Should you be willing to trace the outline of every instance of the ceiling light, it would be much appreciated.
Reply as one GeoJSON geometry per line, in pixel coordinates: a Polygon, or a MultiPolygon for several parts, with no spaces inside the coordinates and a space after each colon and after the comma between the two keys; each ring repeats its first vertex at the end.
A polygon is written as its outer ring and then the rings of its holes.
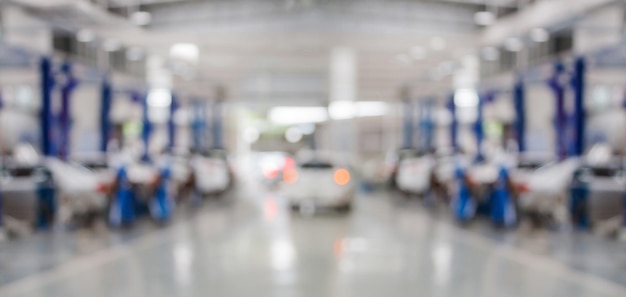
{"type": "Polygon", "coordinates": [[[326,121],[328,118],[327,108],[323,107],[296,107],[283,106],[270,109],[268,116],[269,120],[276,124],[286,125],[310,123],[317,123],[326,121]]]}
{"type": "Polygon", "coordinates": [[[445,49],[446,47],[446,43],[444,39],[440,37],[435,37],[431,39],[430,44],[431,49],[435,51],[441,51],[445,49]]]}
{"type": "Polygon", "coordinates": [[[410,50],[411,57],[415,60],[420,60],[424,59],[426,54],[426,50],[424,47],[420,46],[413,46],[410,50]]]}
{"type": "Polygon", "coordinates": [[[108,52],[113,52],[119,50],[121,47],[120,43],[115,40],[111,39],[107,39],[109,40],[105,40],[103,44],[104,50],[108,52]]]}
{"type": "Polygon", "coordinates": [[[130,47],[132,48],[128,48],[126,52],[126,59],[130,61],[137,61],[141,60],[144,56],[144,53],[142,49],[137,47],[130,47]]]}
{"type": "Polygon", "coordinates": [[[180,59],[188,61],[197,61],[199,57],[199,50],[198,46],[192,43],[175,43],[170,49],[170,57],[174,59],[180,59]]]}
{"type": "Polygon", "coordinates": [[[151,23],[152,17],[151,13],[144,11],[137,11],[133,13],[132,13],[130,17],[131,21],[136,25],[141,26],[145,26],[151,23]]]}
{"type": "Polygon", "coordinates": [[[337,120],[350,119],[356,116],[357,111],[355,103],[351,101],[335,101],[329,104],[329,114],[332,120],[337,120]]]}
{"type": "Polygon", "coordinates": [[[454,97],[454,104],[458,107],[474,107],[478,105],[479,100],[478,95],[476,91],[472,89],[460,89],[455,92],[454,97]]]}
{"type": "Polygon", "coordinates": [[[83,42],[87,43],[92,41],[95,39],[95,35],[91,30],[87,29],[82,29],[76,34],[76,38],[79,42],[83,42]]]}
{"type": "Polygon", "coordinates": [[[148,95],[147,102],[150,107],[167,107],[171,105],[172,99],[171,92],[167,89],[154,89],[150,91],[148,95]]]}
{"type": "Polygon", "coordinates": [[[518,38],[511,37],[513,38],[508,38],[505,42],[505,48],[509,51],[513,52],[517,52],[521,50],[523,46],[523,45],[522,41],[518,38]]]}
{"type": "Polygon", "coordinates": [[[356,103],[356,115],[359,117],[383,116],[387,114],[389,110],[388,102],[378,101],[360,101],[356,103]]]}
{"type": "Polygon", "coordinates": [[[486,47],[481,50],[481,55],[484,60],[489,61],[495,61],[499,60],[500,56],[500,54],[499,50],[495,47],[486,47]]]}
{"type": "Polygon", "coordinates": [[[486,11],[479,11],[481,12],[476,12],[474,16],[474,20],[477,25],[483,26],[487,26],[491,25],[495,22],[496,18],[494,14],[492,12],[486,11]]]}
{"type": "Polygon", "coordinates": [[[541,28],[536,28],[532,30],[531,30],[530,34],[531,40],[538,43],[545,42],[549,40],[550,36],[549,32],[545,29],[541,28]]]}

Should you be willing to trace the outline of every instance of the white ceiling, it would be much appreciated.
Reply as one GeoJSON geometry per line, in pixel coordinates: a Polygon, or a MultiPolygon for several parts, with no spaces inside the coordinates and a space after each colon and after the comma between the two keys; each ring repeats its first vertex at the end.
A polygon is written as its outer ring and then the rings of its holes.
{"type": "MultiPolygon", "coordinates": [[[[200,58],[195,81],[184,82],[185,86],[193,85],[220,84],[227,87],[230,100],[261,102],[271,105],[275,104],[321,102],[328,100],[329,57],[333,47],[352,47],[357,53],[357,95],[360,100],[396,100],[402,84],[417,83],[422,91],[429,91],[447,84],[430,80],[431,74],[441,63],[456,60],[474,51],[477,33],[473,18],[476,11],[484,9],[482,0],[231,0],[142,0],[141,9],[152,13],[152,23],[143,30],[122,26],[101,25],[82,19],[73,23],[66,15],[56,21],[79,28],[81,22],[130,46],[141,46],[151,53],[167,57],[171,45],[180,42],[194,43],[200,47],[200,58]],[[398,55],[408,55],[412,47],[421,46],[427,49],[433,37],[443,38],[447,45],[444,51],[429,50],[424,60],[399,60],[398,55]]],[[[116,12],[124,14],[137,10],[136,1],[125,0],[107,1],[95,0],[91,2],[119,5],[116,12]]],[[[500,5],[510,5],[507,0],[500,5]]]]}

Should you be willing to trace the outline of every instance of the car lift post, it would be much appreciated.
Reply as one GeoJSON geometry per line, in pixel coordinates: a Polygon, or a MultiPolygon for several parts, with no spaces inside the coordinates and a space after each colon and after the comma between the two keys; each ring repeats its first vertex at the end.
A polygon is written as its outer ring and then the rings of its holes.
{"type": "Polygon", "coordinates": [[[526,120],[525,109],[525,88],[523,80],[520,76],[516,82],[513,91],[513,99],[514,103],[515,115],[516,115],[514,124],[516,143],[517,141],[518,150],[520,153],[525,152],[526,148],[525,137],[526,120]]]}
{"type": "Polygon", "coordinates": [[[433,99],[427,99],[421,102],[420,118],[419,125],[421,131],[420,135],[421,141],[421,145],[424,150],[428,152],[432,150],[434,146],[433,145],[434,129],[435,127],[433,114],[435,102],[433,99]]]}
{"type": "Polygon", "coordinates": [[[146,95],[139,92],[133,92],[132,97],[133,95],[133,101],[137,102],[141,102],[142,106],[142,127],[141,136],[143,144],[143,148],[141,160],[144,162],[150,161],[149,150],[149,144],[152,128],[149,118],[149,107],[147,97],[146,95]]]}
{"type": "Polygon", "coordinates": [[[78,85],[78,81],[74,76],[72,70],[72,66],[70,62],[66,62],[61,66],[61,71],[65,78],[65,81],[61,88],[61,109],[59,117],[60,138],[59,157],[62,161],[67,161],[70,153],[71,139],[71,100],[72,94],[78,85]]]}
{"type": "Polygon", "coordinates": [[[562,75],[566,72],[562,62],[559,61],[554,64],[554,69],[553,76],[547,81],[555,96],[555,121],[556,143],[556,154],[559,160],[563,160],[568,156],[567,143],[567,118],[565,108],[565,88],[561,80],[562,75]]]}
{"type": "Polygon", "coordinates": [[[586,68],[586,60],[582,57],[578,57],[574,63],[574,74],[572,80],[572,84],[574,91],[574,148],[573,155],[580,156],[584,154],[585,146],[585,127],[586,117],[584,104],[585,98],[586,68]]]}
{"type": "Polygon", "coordinates": [[[174,146],[175,148],[176,136],[176,131],[175,114],[179,107],[178,98],[176,94],[172,92],[171,97],[171,102],[169,110],[168,127],[168,148],[169,152],[173,152],[174,146]]]}
{"type": "Polygon", "coordinates": [[[111,136],[111,123],[110,116],[112,105],[112,87],[109,78],[105,76],[101,84],[101,97],[100,120],[100,144],[99,148],[102,153],[107,153],[108,143],[111,136]]]}
{"type": "Polygon", "coordinates": [[[456,106],[454,100],[454,92],[449,95],[449,99],[447,105],[448,108],[451,116],[450,129],[450,145],[455,153],[458,149],[458,143],[457,139],[458,133],[458,123],[456,111],[456,106]]]}
{"type": "Polygon", "coordinates": [[[55,84],[52,71],[52,64],[50,58],[43,56],[40,61],[41,91],[41,109],[40,118],[41,140],[41,151],[44,156],[53,156],[52,143],[53,139],[52,130],[52,91],[55,84]]]}

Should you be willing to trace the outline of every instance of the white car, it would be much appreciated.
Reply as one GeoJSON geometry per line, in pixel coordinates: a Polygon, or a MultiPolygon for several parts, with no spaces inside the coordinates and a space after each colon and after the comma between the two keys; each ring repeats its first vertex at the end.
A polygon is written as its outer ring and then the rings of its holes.
{"type": "Polygon", "coordinates": [[[314,210],[317,208],[334,208],[341,211],[350,211],[356,190],[355,182],[352,177],[352,173],[345,167],[327,161],[311,160],[297,165],[295,169],[287,171],[283,174],[283,183],[280,191],[285,195],[292,207],[300,209],[301,211],[310,210],[314,210]]]}
{"type": "Polygon", "coordinates": [[[418,157],[413,157],[400,160],[397,171],[395,184],[400,191],[411,194],[425,194],[430,189],[432,176],[436,165],[435,159],[429,154],[418,157]]]}
{"type": "Polygon", "coordinates": [[[107,191],[110,184],[106,181],[98,174],[84,167],[71,163],[67,163],[57,159],[49,158],[44,161],[54,177],[54,182],[56,187],[57,199],[59,202],[58,218],[60,222],[67,222],[78,216],[85,215],[91,215],[103,212],[107,204],[107,191]]]}
{"type": "Polygon", "coordinates": [[[232,175],[227,155],[223,150],[211,150],[201,154],[196,154],[191,159],[191,165],[193,172],[195,188],[202,194],[219,194],[227,191],[232,183],[232,175]]]}
{"type": "Polygon", "coordinates": [[[527,214],[532,214],[547,218],[557,223],[566,223],[568,219],[568,202],[570,185],[574,172],[580,167],[582,162],[580,158],[571,158],[564,161],[553,163],[542,167],[526,175],[525,180],[522,184],[522,193],[519,199],[519,206],[522,211],[527,214]]]}

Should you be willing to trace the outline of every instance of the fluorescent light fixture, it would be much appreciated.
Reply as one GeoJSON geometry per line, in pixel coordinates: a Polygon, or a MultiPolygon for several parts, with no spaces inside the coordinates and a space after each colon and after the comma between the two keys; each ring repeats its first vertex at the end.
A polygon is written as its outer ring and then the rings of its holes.
{"type": "Polygon", "coordinates": [[[441,51],[445,49],[446,47],[446,43],[444,39],[440,37],[435,37],[431,39],[430,44],[431,49],[435,51],[441,51]]]}
{"type": "Polygon", "coordinates": [[[352,101],[335,101],[329,104],[329,114],[331,119],[336,120],[350,119],[355,117],[357,113],[357,108],[356,104],[352,101]]]}
{"type": "Polygon", "coordinates": [[[290,143],[296,143],[303,139],[303,134],[298,127],[291,127],[287,129],[285,133],[285,139],[290,143]]]}
{"type": "Polygon", "coordinates": [[[188,61],[197,61],[199,57],[199,50],[198,46],[192,43],[175,43],[170,49],[170,57],[176,59],[180,59],[188,61]]]}
{"type": "Polygon", "coordinates": [[[483,26],[487,26],[491,25],[495,22],[496,18],[494,14],[492,12],[488,11],[479,11],[481,12],[476,12],[474,16],[474,20],[477,25],[483,26]]]}
{"type": "Polygon", "coordinates": [[[148,95],[147,102],[150,107],[167,107],[171,105],[172,99],[171,92],[167,89],[154,89],[150,91],[148,95]]]}
{"type": "Polygon", "coordinates": [[[142,49],[137,47],[130,47],[132,48],[128,48],[126,52],[126,59],[130,61],[137,61],[141,60],[144,56],[144,53],[142,49]]]}
{"type": "Polygon", "coordinates": [[[324,122],[328,120],[328,115],[326,107],[296,107],[282,106],[272,108],[268,113],[268,117],[270,121],[276,124],[287,125],[324,122]]]}
{"type": "Polygon", "coordinates": [[[86,43],[91,42],[94,40],[95,40],[95,35],[92,30],[87,29],[83,29],[79,31],[78,31],[76,35],[76,39],[80,42],[82,42],[86,43]]]}
{"type": "Polygon", "coordinates": [[[411,57],[415,60],[421,60],[425,58],[426,54],[426,50],[424,47],[420,46],[413,46],[410,50],[411,57]]]}
{"type": "Polygon", "coordinates": [[[495,47],[486,47],[481,50],[481,55],[484,60],[489,61],[495,61],[499,60],[500,56],[500,54],[499,50],[495,47]]]}
{"type": "Polygon", "coordinates": [[[476,91],[472,89],[460,89],[455,92],[454,97],[454,104],[458,107],[475,107],[478,105],[479,99],[478,95],[476,91]]]}
{"type": "Polygon", "coordinates": [[[549,32],[545,29],[541,28],[536,28],[532,30],[531,30],[530,34],[531,40],[538,43],[545,42],[549,40],[550,36],[549,32]]]}
{"type": "Polygon", "coordinates": [[[382,116],[386,115],[389,111],[389,107],[388,103],[380,101],[360,101],[356,103],[356,115],[359,117],[363,117],[382,116]]]}
{"type": "Polygon", "coordinates": [[[119,50],[121,47],[120,43],[118,41],[111,39],[109,39],[104,41],[103,46],[104,50],[108,52],[113,52],[119,50]]]}
{"type": "Polygon", "coordinates": [[[137,11],[133,13],[132,13],[130,17],[131,21],[136,25],[141,26],[145,26],[151,23],[152,19],[152,15],[148,12],[144,11],[137,11]]]}
{"type": "Polygon", "coordinates": [[[517,52],[521,50],[523,46],[523,45],[522,41],[518,38],[510,37],[512,38],[508,38],[505,42],[505,48],[509,51],[513,52],[517,52]]]}

